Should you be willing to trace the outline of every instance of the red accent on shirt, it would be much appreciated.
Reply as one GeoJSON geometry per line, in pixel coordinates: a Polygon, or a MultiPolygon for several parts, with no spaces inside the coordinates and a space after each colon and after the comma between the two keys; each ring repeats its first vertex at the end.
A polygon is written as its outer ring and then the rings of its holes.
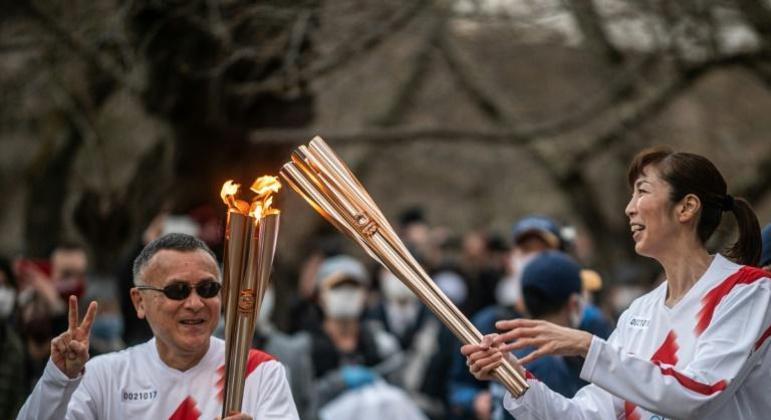
{"type": "Polygon", "coordinates": [[[737,271],[707,293],[702,299],[702,307],[699,312],[696,326],[695,327],[695,332],[698,337],[709,325],[712,319],[717,306],[722,300],[726,296],[731,292],[734,287],[741,284],[750,284],[763,278],[771,278],[771,274],[763,270],[754,267],[744,266],[737,271]]]}
{"type": "Polygon", "coordinates": [[[672,376],[682,385],[692,391],[705,395],[710,395],[723,390],[727,387],[727,383],[725,380],[721,380],[713,384],[707,384],[696,381],[689,377],[677,371],[670,367],[662,367],[659,362],[654,362],[660,369],[664,375],[672,376]]]}
{"type": "MultiPolygon", "coordinates": [[[[276,360],[276,358],[269,354],[255,349],[250,349],[246,365],[245,378],[249,376],[259,365],[267,361],[276,360]]],[[[224,364],[217,369],[220,376],[217,385],[218,397],[220,401],[224,401],[225,370],[224,364]]]]}
{"type": "MultiPolygon", "coordinates": [[[[664,341],[657,350],[651,357],[651,361],[661,368],[661,363],[675,366],[678,360],[677,351],[679,350],[679,346],[677,343],[677,336],[673,329],[667,335],[664,341]]],[[[637,406],[631,402],[625,401],[624,407],[626,418],[628,420],[640,420],[640,415],[636,411],[637,406]]]]}
{"type": "Polygon", "coordinates": [[[537,377],[529,371],[526,370],[525,373],[525,378],[529,380],[537,380],[537,377]]]}
{"type": "Polygon", "coordinates": [[[201,414],[201,413],[197,408],[195,401],[191,396],[188,396],[178,407],[175,411],[169,418],[169,420],[198,420],[201,414]]]}
{"type": "Polygon", "coordinates": [[[651,356],[651,361],[675,366],[678,362],[677,351],[679,350],[679,346],[676,341],[677,340],[677,336],[673,329],[671,330],[666,337],[664,341],[657,351],[651,356]]]}
{"type": "Polygon", "coordinates": [[[757,351],[768,338],[771,337],[771,326],[769,326],[769,327],[761,336],[756,342],[754,346],[754,351],[757,351]]]}
{"type": "Polygon", "coordinates": [[[624,404],[625,418],[628,420],[640,420],[640,414],[636,412],[636,405],[627,401],[626,400],[624,404]]]}

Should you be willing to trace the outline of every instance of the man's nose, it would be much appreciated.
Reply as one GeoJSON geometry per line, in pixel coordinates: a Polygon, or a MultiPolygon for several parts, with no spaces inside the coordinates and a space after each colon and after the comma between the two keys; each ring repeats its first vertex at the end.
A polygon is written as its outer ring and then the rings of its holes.
{"type": "Polygon", "coordinates": [[[197,290],[193,289],[188,297],[184,299],[183,305],[184,307],[194,309],[198,309],[204,306],[203,298],[197,294],[197,290]]]}

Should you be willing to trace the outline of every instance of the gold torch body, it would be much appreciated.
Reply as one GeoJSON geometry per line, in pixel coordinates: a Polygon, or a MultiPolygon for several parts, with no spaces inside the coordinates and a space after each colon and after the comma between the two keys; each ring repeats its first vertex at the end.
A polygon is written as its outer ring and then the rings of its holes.
{"type": "Polygon", "coordinates": [[[231,208],[228,213],[225,237],[224,260],[224,273],[222,295],[225,323],[226,354],[225,359],[225,377],[222,418],[241,411],[245,383],[246,366],[262,299],[269,285],[279,228],[280,213],[276,210],[265,211],[255,214],[244,214],[236,209],[231,208]]]}

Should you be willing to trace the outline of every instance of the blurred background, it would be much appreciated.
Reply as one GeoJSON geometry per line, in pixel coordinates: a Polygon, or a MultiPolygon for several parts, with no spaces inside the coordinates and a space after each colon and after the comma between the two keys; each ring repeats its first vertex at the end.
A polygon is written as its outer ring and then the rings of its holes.
{"type": "MultiPolygon", "coordinates": [[[[420,256],[432,271],[448,260],[463,266],[510,252],[513,223],[530,214],[552,217],[569,253],[604,280],[595,297],[610,318],[658,280],[658,267],[635,254],[623,209],[629,197],[625,168],[633,155],[646,146],[663,145],[708,156],[727,178],[730,193],[751,202],[763,226],[771,220],[771,2],[767,0],[400,0],[308,0],[66,1],[4,1],[0,29],[0,254],[12,262],[48,260],[59,245],[78,243],[87,255],[88,293],[102,299],[121,301],[121,274],[144,242],[164,231],[194,232],[221,254],[225,208],[218,194],[224,180],[233,179],[248,185],[256,176],[276,173],[294,147],[320,134],[349,164],[402,234],[415,220],[422,225],[420,256]]],[[[298,294],[313,295],[314,259],[345,252],[371,264],[289,189],[282,190],[277,203],[283,213],[274,284],[278,303],[292,302],[298,294]]],[[[276,305],[275,322],[285,331],[295,321],[287,305],[276,305]]],[[[482,286],[466,274],[469,290],[494,288],[497,280],[482,286]]],[[[715,250],[732,238],[726,228],[715,238],[715,250]]]]}

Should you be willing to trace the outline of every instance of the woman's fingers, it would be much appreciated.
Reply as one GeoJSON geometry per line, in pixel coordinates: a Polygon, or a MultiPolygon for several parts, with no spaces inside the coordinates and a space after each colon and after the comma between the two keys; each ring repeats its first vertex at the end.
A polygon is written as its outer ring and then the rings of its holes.
{"type": "Polygon", "coordinates": [[[472,373],[479,373],[483,374],[487,373],[498,366],[502,363],[502,355],[499,351],[485,357],[472,362],[470,367],[472,373]]]}
{"type": "Polygon", "coordinates": [[[518,360],[521,365],[525,365],[530,363],[538,359],[546,354],[548,354],[548,352],[543,350],[544,349],[537,349],[526,356],[518,360]]]}

